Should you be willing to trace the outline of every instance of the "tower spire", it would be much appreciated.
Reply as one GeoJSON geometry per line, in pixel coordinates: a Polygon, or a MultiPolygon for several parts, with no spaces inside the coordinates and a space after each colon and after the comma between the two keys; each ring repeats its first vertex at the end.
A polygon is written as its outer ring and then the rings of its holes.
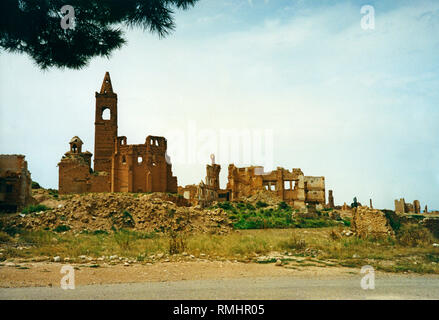
{"type": "Polygon", "coordinates": [[[113,93],[113,89],[112,87],[110,75],[108,71],[105,74],[105,76],[101,87],[100,94],[113,93]]]}

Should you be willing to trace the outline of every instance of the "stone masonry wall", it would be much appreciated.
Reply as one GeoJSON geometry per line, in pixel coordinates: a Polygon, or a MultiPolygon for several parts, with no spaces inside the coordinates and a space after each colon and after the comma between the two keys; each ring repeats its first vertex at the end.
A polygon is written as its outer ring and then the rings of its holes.
{"type": "Polygon", "coordinates": [[[394,236],[394,232],[389,223],[385,215],[381,210],[371,209],[366,206],[361,206],[353,209],[352,229],[359,237],[364,238],[371,236],[374,237],[379,237],[394,236]]]}

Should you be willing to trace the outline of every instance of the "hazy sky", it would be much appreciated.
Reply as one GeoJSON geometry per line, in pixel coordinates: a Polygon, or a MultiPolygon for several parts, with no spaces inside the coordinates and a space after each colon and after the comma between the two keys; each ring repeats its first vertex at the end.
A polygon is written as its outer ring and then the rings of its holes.
{"type": "MultiPolygon", "coordinates": [[[[192,10],[176,13],[177,30],[165,39],[137,30],[126,30],[128,44],[108,58],[97,58],[81,71],[53,69],[43,72],[27,56],[0,53],[0,153],[25,155],[33,178],[45,187],[58,188],[58,162],[69,147],[70,138],[77,135],[82,139],[86,150],[94,151],[94,92],[99,91],[105,72],[109,70],[118,100],[119,135],[128,136],[128,143],[143,143],[147,135],[165,135],[168,140],[168,150],[179,185],[197,183],[205,177],[205,164],[210,162],[209,153],[219,154],[221,132],[229,130],[250,134],[252,140],[250,164],[233,153],[230,157],[236,165],[267,165],[267,159],[272,157],[274,167],[301,168],[306,175],[325,176],[327,189],[333,189],[336,204],[351,203],[354,195],[365,205],[372,197],[375,207],[393,208],[394,199],[402,197],[411,202],[416,199],[431,209],[439,208],[439,1],[377,1],[201,0],[192,10]],[[375,7],[375,30],[362,30],[360,9],[365,3],[375,7]],[[253,150],[262,141],[263,153],[253,150]]],[[[227,185],[227,161],[222,163],[221,186],[227,185]]],[[[249,146],[241,143],[241,151],[249,146]]]]}

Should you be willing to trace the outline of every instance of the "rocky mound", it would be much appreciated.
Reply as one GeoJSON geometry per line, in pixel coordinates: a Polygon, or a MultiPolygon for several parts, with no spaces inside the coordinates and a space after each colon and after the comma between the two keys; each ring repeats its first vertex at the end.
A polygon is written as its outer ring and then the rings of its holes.
{"type": "Polygon", "coordinates": [[[277,206],[282,200],[282,199],[272,192],[264,190],[262,190],[251,196],[244,199],[243,200],[250,203],[254,205],[259,201],[266,203],[270,206],[277,206]]]}
{"type": "Polygon", "coordinates": [[[223,233],[231,230],[231,224],[225,212],[221,208],[205,210],[190,207],[178,206],[175,202],[164,200],[167,194],[94,193],[82,195],[72,195],[57,201],[53,209],[25,215],[21,214],[9,219],[6,224],[21,228],[30,229],[49,228],[68,229],[76,231],[89,230],[88,231],[129,229],[143,231],[157,231],[182,230],[193,232],[223,233]]]}
{"type": "Polygon", "coordinates": [[[394,232],[391,226],[389,221],[386,216],[381,210],[371,209],[366,206],[359,206],[353,210],[352,228],[354,233],[358,235],[359,237],[364,238],[371,236],[376,237],[381,237],[394,236],[394,232]]]}

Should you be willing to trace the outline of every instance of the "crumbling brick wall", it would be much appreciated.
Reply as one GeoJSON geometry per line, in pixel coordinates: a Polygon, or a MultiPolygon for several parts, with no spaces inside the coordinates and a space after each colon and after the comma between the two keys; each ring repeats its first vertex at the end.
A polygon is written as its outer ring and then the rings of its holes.
{"type": "Polygon", "coordinates": [[[181,186],[178,187],[178,194],[180,195],[190,203],[193,205],[196,205],[197,203],[197,185],[193,184],[191,185],[187,185],[183,187],[181,186]]]}
{"type": "Polygon", "coordinates": [[[168,192],[177,193],[177,178],[172,175],[172,166],[169,159],[166,154],[167,146],[167,141],[164,137],[152,136],[148,136],[144,144],[130,145],[126,144],[126,137],[118,137],[115,147],[115,152],[112,158],[112,192],[168,192]]]}
{"type": "Polygon", "coordinates": [[[0,155],[0,211],[10,211],[14,212],[24,207],[33,202],[31,186],[32,186],[31,174],[28,170],[28,166],[24,155],[0,155]]]}
{"type": "Polygon", "coordinates": [[[295,167],[292,172],[280,167],[275,170],[265,174],[263,167],[257,166],[238,168],[230,163],[229,169],[227,189],[229,190],[231,200],[236,200],[252,196],[263,190],[270,192],[284,201],[296,208],[305,208],[306,204],[316,204],[325,205],[325,182],[324,177],[318,177],[304,176],[303,172],[299,169],[295,167]]]}
{"type": "Polygon", "coordinates": [[[394,236],[394,232],[390,225],[388,220],[383,212],[375,209],[371,209],[366,206],[360,206],[353,209],[352,229],[359,237],[364,238],[371,236],[372,237],[379,237],[394,236]]]}

